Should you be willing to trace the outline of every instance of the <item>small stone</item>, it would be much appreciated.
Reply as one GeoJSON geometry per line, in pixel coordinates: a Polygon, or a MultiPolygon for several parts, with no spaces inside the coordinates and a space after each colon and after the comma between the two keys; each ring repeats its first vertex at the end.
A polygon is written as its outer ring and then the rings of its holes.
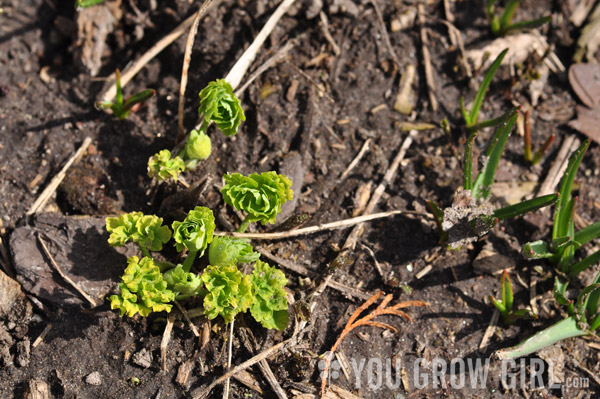
{"type": "Polygon", "coordinates": [[[133,363],[140,366],[144,368],[149,368],[152,364],[152,353],[147,349],[145,348],[133,355],[133,363]]]}
{"type": "Polygon", "coordinates": [[[96,386],[100,386],[102,383],[102,378],[101,374],[97,371],[94,371],[85,377],[85,382],[88,384],[96,386]]]}
{"type": "Polygon", "coordinates": [[[29,339],[25,339],[17,343],[16,348],[17,355],[16,356],[16,364],[21,367],[28,367],[30,360],[30,349],[31,347],[29,339]]]}

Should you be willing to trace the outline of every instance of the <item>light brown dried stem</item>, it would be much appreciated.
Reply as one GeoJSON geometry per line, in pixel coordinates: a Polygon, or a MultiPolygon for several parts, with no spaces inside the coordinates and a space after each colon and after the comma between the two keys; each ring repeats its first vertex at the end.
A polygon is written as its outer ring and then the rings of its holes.
{"type": "Polygon", "coordinates": [[[336,56],[338,56],[342,53],[340,48],[335,41],[333,37],[329,31],[329,23],[326,14],[322,11],[320,11],[319,15],[322,25],[321,25],[323,33],[327,41],[329,42],[332,47],[333,51],[336,56]]]}
{"type": "MultiPolygon", "coordinates": [[[[233,331],[234,333],[234,323],[235,319],[233,319],[230,324],[228,343],[227,371],[231,369],[232,357],[233,331]]],[[[223,393],[223,399],[228,399],[229,397],[230,385],[230,378],[225,379],[225,385],[223,393]]]]}
{"type": "Polygon", "coordinates": [[[427,214],[410,211],[405,211],[397,210],[395,211],[391,211],[365,215],[329,223],[281,232],[267,233],[248,233],[226,232],[214,232],[214,236],[227,236],[239,238],[244,238],[264,240],[272,240],[281,239],[316,233],[323,231],[344,228],[367,222],[373,220],[390,217],[391,216],[401,214],[406,214],[417,215],[425,217],[431,217],[427,214]]]}
{"type": "Polygon", "coordinates": [[[399,59],[396,54],[391,43],[385,24],[383,20],[382,14],[378,6],[374,0],[369,0],[374,9],[377,17],[380,32],[382,36],[390,54],[395,63],[398,68],[400,67],[400,63],[399,59]]]}
{"type": "Polygon", "coordinates": [[[325,367],[322,374],[321,391],[321,397],[325,396],[326,385],[330,363],[335,351],[340,344],[343,338],[359,326],[368,326],[386,329],[396,333],[398,332],[396,328],[389,324],[372,320],[380,315],[395,315],[401,317],[410,322],[411,320],[410,315],[399,309],[415,306],[426,306],[430,305],[426,302],[416,300],[400,302],[390,307],[387,306],[393,298],[393,294],[386,295],[376,309],[360,319],[359,317],[363,312],[377,301],[385,292],[379,291],[357,308],[346,324],[340,335],[330,350],[326,360],[325,367]]]}
{"type": "Polygon", "coordinates": [[[36,232],[37,239],[41,246],[46,256],[50,261],[52,265],[62,278],[68,283],[90,303],[92,307],[96,307],[97,305],[93,298],[88,295],[83,289],[79,287],[77,283],[73,281],[70,277],[66,275],[58,265],[51,254],[47,247],[45,242],[42,238],[39,233],[36,232]]]}
{"type": "Polygon", "coordinates": [[[71,157],[56,176],[54,176],[49,184],[42,192],[27,212],[26,215],[31,215],[41,210],[56,190],[65,177],[69,168],[80,159],[91,143],[93,138],[87,136],[79,148],[71,157]]]}
{"type": "Polygon", "coordinates": [[[431,62],[431,55],[430,57],[428,38],[425,26],[426,21],[425,18],[424,4],[418,4],[418,15],[420,26],[420,36],[422,44],[422,52],[425,75],[428,91],[431,109],[435,112],[438,110],[438,104],[435,93],[435,84],[433,76],[433,70],[431,62]]]}
{"type": "Polygon", "coordinates": [[[177,301],[174,302],[188,323],[193,333],[196,337],[200,337],[200,334],[196,327],[191,320],[188,313],[186,309],[182,307],[180,303],[177,301]]]}
{"type": "MultiPolygon", "coordinates": [[[[151,48],[124,70],[121,77],[121,86],[123,87],[149,62],[167,47],[181,36],[193,23],[196,16],[196,12],[180,24],[172,31],[160,40],[151,48]]],[[[112,84],[101,97],[101,101],[112,101],[116,95],[116,85],[112,84]]],[[[213,7],[220,3],[220,0],[216,0],[210,5],[213,7]]],[[[114,73],[107,78],[114,80],[115,76],[114,73]]]]}
{"type": "Polygon", "coordinates": [[[487,347],[490,339],[496,330],[500,315],[499,310],[495,309],[489,324],[482,338],[479,346],[479,350],[481,350],[487,347]]]}
{"type": "Polygon", "coordinates": [[[161,359],[161,363],[162,371],[165,372],[167,371],[166,358],[168,344],[170,340],[175,318],[175,313],[170,313],[168,317],[164,332],[162,337],[160,347],[161,359]]]}
{"type": "Polygon", "coordinates": [[[191,60],[191,56],[195,37],[197,33],[199,22],[202,17],[206,12],[213,0],[205,0],[199,9],[194,19],[188,35],[184,56],[179,93],[178,116],[178,134],[175,144],[179,143],[185,136],[184,119],[185,92],[188,80],[188,73],[191,60]]]}
{"type": "Polygon", "coordinates": [[[564,139],[558,154],[548,172],[547,176],[540,186],[537,195],[542,196],[554,193],[558,184],[564,173],[568,165],[568,160],[570,156],[579,146],[580,142],[573,134],[564,139]]]}
{"type": "Polygon", "coordinates": [[[354,159],[353,159],[344,172],[343,172],[338,181],[338,184],[342,182],[358,164],[363,157],[369,149],[370,148],[371,140],[369,137],[364,143],[359,152],[354,159]]]}
{"type": "Polygon", "coordinates": [[[41,333],[32,344],[31,346],[32,348],[36,348],[40,343],[42,343],[46,336],[52,328],[53,327],[52,323],[48,323],[44,329],[41,333]]]}

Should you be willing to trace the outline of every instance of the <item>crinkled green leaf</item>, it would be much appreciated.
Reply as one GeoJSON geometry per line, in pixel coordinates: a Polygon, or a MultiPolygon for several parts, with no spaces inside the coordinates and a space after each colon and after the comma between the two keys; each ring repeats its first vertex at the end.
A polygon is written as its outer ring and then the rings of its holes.
{"type": "Polygon", "coordinates": [[[217,266],[209,265],[205,270],[201,277],[208,292],[204,299],[204,311],[208,319],[213,319],[219,316],[223,317],[226,323],[230,323],[238,313],[246,311],[252,303],[253,299],[252,285],[251,283],[250,276],[242,274],[235,265],[223,265],[217,266]]]}
{"type": "Polygon", "coordinates": [[[148,175],[151,179],[155,177],[160,181],[172,178],[176,181],[180,173],[185,170],[185,164],[182,158],[178,156],[171,158],[171,151],[164,149],[150,158],[148,162],[148,175]]]}
{"type": "Polygon", "coordinates": [[[239,99],[236,97],[230,84],[223,79],[219,79],[209,83],[200,93],[200,106],[198,110],[199,115],[203,115],[205,123],[211,121],[227,136],[235,135],[242,121],[246,119],[239,99]]]}
{"type": "Polygon", "coordinates": [[[181,264],[167,271],[163,274],[163,278],[167,283],[167,287],[177,295],[179,300],[181,296],[193,296],[201,294],[203,284],[200,275],[190,272],[186,272],[181,264]]]}
{"type": "Polygon", "coordinates": [[[213,235],[215,228],[214,216],[212,211],[208,208],[199,206],[191,210],[183,222],[175,221],[172,225],[176,249],[180,252],[185,248],[192,252],[198,252],[198,256],[202,256],[209,243],[213,240],[213,235]]]}
{"type": "Polygon", "coordinates": [[[216,236],[210,245],[209,250],[209,263],[212,265],[221,265],[243,263],[252,263],[260,258],[260,254],[253,251],[253,248],[248,239],[237,238],[216,236]]]}
{"type": "Polygon", "coordinates": [[[288,308],[287,295],[283,287],[287,284],[287,279],[282,271],[264,262],[257,260],[255,264],[251,279],[255,295],[254,301],[250,307],[251,314],[264,328],[284,330],[288,323],[288,308]]]}
{"type": "Polygon", "coordinates": [[[261,221],[263,225],[276,222],[276,215],[280,212],[282,204],[293,198],[293,191],[291,190],[292,182],[287,176],[278,174],[272,171],[259,174],[254,173],[249,176],[245,176],[238,173],[230,174],[226,174],[224,177],[226,184],[221,191],[224,201],[235,208],[246,212],[256,221],[261,221]]]}
{"type": "Polygon", "coordinates": [[[554,255],[550,250],[548,243],[542,240],[537,240],[539,241],[529,242],[523,246],[522,251],[523,256],[527,259],[533,259],[550,258],[554,256],[554,255]]]}
{"type": "Polygon", "coordinates": [[[120,295],[111,295],[111,309],[120,309],[120,316],[126,314],[131,317],[138,313],[142,316],[148,316],[151,312],[170,311],[172,306],[169,302],[172,302],[175,298],[175,294],[167,288],[167,283],[163,278],[159,268],[153,262],[152,258],[145,257],[140,260],[136,255],[128,259],[128,265],[121,279],[122,281],[119,286],[120,290],[120,295]]]}
{"type": "Polygon", "coordinates": [[[117,217],[110,217],[106,218],[106,228],[110,235],[108,241],[111,246],[123,246],[127,241],[131,240],[145,248],[154,251],[160,251],[164,243],[168,242],[171,236],[171,232],[168,227],[162,225],[163,219],[153,215],[145,215],[141,212],[130,212],[132,213],[123,214],[117,217]]]}

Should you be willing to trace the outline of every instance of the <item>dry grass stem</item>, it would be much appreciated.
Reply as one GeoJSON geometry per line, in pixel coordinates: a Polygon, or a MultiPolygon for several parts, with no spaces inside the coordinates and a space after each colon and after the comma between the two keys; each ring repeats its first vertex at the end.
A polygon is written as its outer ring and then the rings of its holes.
{"type": "Polygon", "coordinates": [[[161,359],[161,363],[162,371],[167,372],[166,357],[167,349],[171,336],[172,329],[174,324],[175,317],[175,313],[170,313],[167,319],[167,321],[161,342],[160,347],[161,359]]]}

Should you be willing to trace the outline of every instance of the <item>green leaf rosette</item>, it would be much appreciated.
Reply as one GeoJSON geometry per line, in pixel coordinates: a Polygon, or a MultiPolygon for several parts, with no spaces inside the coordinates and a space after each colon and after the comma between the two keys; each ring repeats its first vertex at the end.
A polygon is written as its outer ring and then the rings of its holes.
{"type": "Polygon", "coordinates": [[[263,225],[275,222],[277,214],[281,211],[282,204],[293,198],[293,191],[291,190],[292,182],[287,176],[278,174],[272,171],[259,174],[254,173],[249,176],[245,176],[238,173],[230,174],[225,174],[224,179],[226,184],[221,191],[224,201],[231,206],[239,210],[247,212],[253,221],[261,221],[263,225]]]}
{"type": "Polygon", "coordinates": [[[287,284],[287,279],[282,271],[264,262],[257,260],[254,266],[253,272],[250,276],[254,292],[254,300],[250,308],[252,316],[264,327],[270,329],[277,329],[282,331],[286,328],[289,319],[287,295],[283,287],[287,284]]]}
{"type": "Polygon", "coordinates": [[[238,313],[246,311],[250,306],[253,300],[251,280],[250,282],[250,276],[242,274],[235,265],[227,265],[215,266],[209,265],[205,270],[201,277],[208,292],[204,299],[204,311],[208,319],[213,319],[218,316],[222,316],[226,323],[230,323],[238,313]]]}
{"type": "Polygon", "coordinates": [[[171,152],[165,148],[150,158],[148,162],[148,175],[151,179],[155,177],[160,181],[172,178],[177,181],[179,174],[185,170],[185,164],[182,158],[178,156],[171,158],[171,152]]]}
{"type": "Polygon", "coordinates": [[[189,251],[195,253],[197,252],[199,256],[202,256],[209,243],[213,240],[213,234],[215,229],[215,225],[213,213],[209,208],[203,207],[196,207],[188,213],[188,215],[183,222],[175,221],[172,226],[174,232],[173,236],[177,251],[181,252],[185,247],[189,251]]]}
{"type": "Polygon", "coordinates": [[[209,83],[200,93],[200,106],[198,110],[199,115],[203,115],[205,125],[212,120],[222,133],[228,136],[235,135],[242,121],[246,119],[239,99],[236,97],[230,84],[223,79],[219,79],[209,83]]]}
{"type": "Polygon", "coordinates": [[[132,212],[130,213],[121,215],[117,217],[110,217],[106,218],[106,228],[110,235],[108,241],[111,246],[123,246],[127,241],[131,240],[146,249],[154,251],[160,251],[164,243],[168,242],[171,237],[171,232],[168,227],[162,225],[163,219],[153,215],[145,215],[141,212],[132,212]]]}
{"type": "Polygon", "coordinates": [[[190,272],[186,272],[181,264],[167,271],[163,274],[163,278],[167,283],[167,287],[176,294],[178,300],[184,299],[186,297],[199,295],[202,291],[202,286],[203,284],[200,275],[190,272]]]}
{"type": "Polygon", "coordinates": [[[209,263],[212,265],[222,265],[242,263],[252,263],[260,258],[260,254],[254,251],[249,239],[216,236],[210,245],[209,250],[209,263]]]}
{"type": "Polygon", "coordinates": [[[128,259],[128,265],[121,279],[122,281],[119,286],[120,294],[111,296],[111,309],[119,309],[121,317],[125,314],[132,318],[137,312],[142,316],[148,316],[151,312],[170,311],[173,306],[169,303],[175,299],[175,294],[167,288],[167,282],[163,278],[159,268],[153,262],[152,258],[145,257],[140,260],[136,255],[128,259]]]}

